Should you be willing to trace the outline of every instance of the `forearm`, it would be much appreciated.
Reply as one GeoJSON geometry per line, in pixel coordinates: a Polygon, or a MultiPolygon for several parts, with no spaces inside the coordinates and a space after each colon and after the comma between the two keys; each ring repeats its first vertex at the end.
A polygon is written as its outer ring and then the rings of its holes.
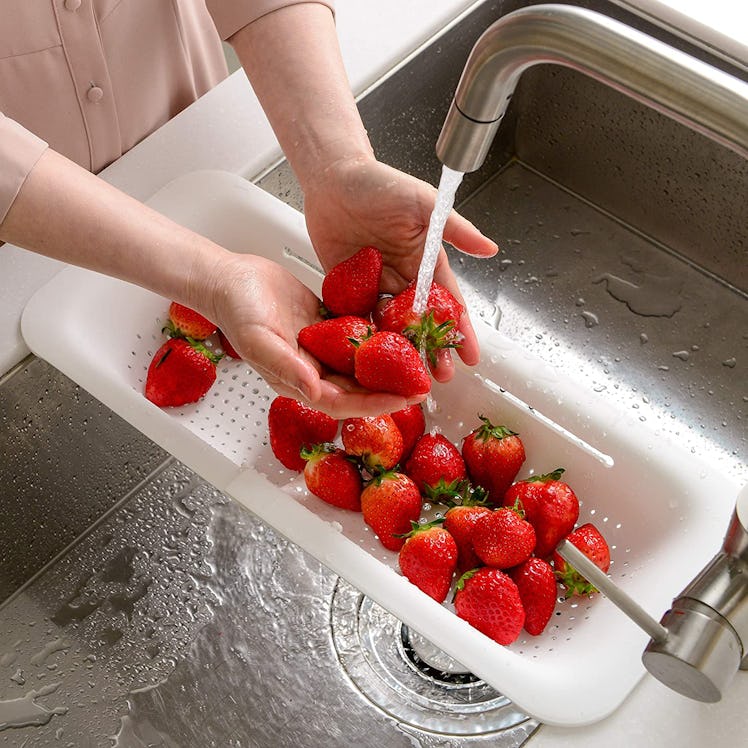
{"type": "Polygon", "coordinates": [[[286,155],[302,186],[339,160],[372,157],[372,150],[353,98],[340,53],[333,16],[327,7],[316,3],[305,3],[285,7],[260,18],[239,31],[230,39],[286,155]]]}
{"type": "Polygon", "coordinates": [[[227,253],[223,248],[166,218],[51,150],[47,150],[32,169],[0,228],[0,239],[53,258],[126,280],[195,308],[205,304],[204,281],[227,253]]]}

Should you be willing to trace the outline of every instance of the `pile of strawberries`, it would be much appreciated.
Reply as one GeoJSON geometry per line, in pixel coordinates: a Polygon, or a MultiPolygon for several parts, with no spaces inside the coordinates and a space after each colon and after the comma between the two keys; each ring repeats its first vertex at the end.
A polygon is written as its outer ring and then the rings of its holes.
{"type": "Polygon", "coordinates": [[[359,512],[385,548],[398,553],[399,567],[406,578],[438,602],[445,602],[451,589],[456,613],[497,642],[510,645],[523,630],[532,635],[540,635],[553,615],[559,595],[557,587],[561,583],[567,596],[589,594],[595,590],[554,551],[565,537],[607,572],[610,564],[610,549],[600,532],[590,522],[577,527],[580,501],[562,477],[561,467],[547,474],[516,480],[526,456],[520,435],[481,416],[479,424],[463,438],[460,448],[439,432],[426,432],[424,412],[419,404],[391,414],[338,421],[291,398],[277,397],[271,404],[268,420],[270,447],[285,467],[302,473],[309,492],[340,509],[359,512]],[[420,523],[421,516],[429,510],[437,519],[420,523]]]}
{"type": "Polygon", "coordinates": [[[425,394],[431,390],[431,379],[424,358],[435,364],[439,349],[458,347],[460,337],[457,328],[464,309],[460,303],[445,287],[432,282],[423,316],[415,314],[412,308],[416,290],[414,281],[399,294],[380,300],[380,287],[383,264],[382,255],[377,248],[368,246],[360,249],[356,254],[332,268],[323,280],[321,313],[323,320],[302,329],[298,335],[298,343],[333,372],[353,377],[359,384],[371,390],[397,394],[407,397],[425,394]]]}
{"type": "MultiPolygon", "coordinates": [[[[555,550],[561,539],[568,539],[606,573],[610,564],[610,548],[599,530],[590,522],[577,526],[580,502],[558,468],[546,474],[516,479],[527,456],[519,434],[484,417],[457,445],[435,430],[427,431],[423,408],[416,404],[390,414],[337,420],[294,399],[277,395],[268,411],[269,442],[274,455],[288,469],[302,474],[309,492],[339,509],[359,512],[384,548],[397,553],[402,575],[441,604],[451,592],[456,614],[500,644],[511,644],[523,630],[534,636],[543,632],[554,613],[561,584],[567,597],[596,591],[555,550]],[[435,519],[421,523],[427,510],[435,519]]],[[[427,363],[435,364],[439,350],[460,346],[459,322],[464,308],[446,288],[432,282],[424,314],[414,313],[415,282],[398,295],[382,298],[380,287],[383,264],[379,249],[366,247],[335,267],[323,279],[321,320],[300,330],[297,342],[332,372],[352,377],[365,388],[409,397],[429,393],[432,384],[427,363]]],[[[238,357],[219,329],[194,311],[172,301],[165,331],[169,338],[155,354],[148,370],[145,396],[160,407],[198,401],[215,382],[218,356],[205,341],[215,334],[226,356],[238,357]]]]}

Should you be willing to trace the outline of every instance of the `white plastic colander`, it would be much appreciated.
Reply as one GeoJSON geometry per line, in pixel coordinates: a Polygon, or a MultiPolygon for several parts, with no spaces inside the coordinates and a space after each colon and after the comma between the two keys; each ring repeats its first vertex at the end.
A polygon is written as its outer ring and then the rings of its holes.
{"type": "MultiPolygon", "coordinates": [[[[225,359],[219,364],[217,383],[199,404],[160,410],[141,394],[151,357],[164,340],[161,330],[170,302],[136,286],[69,266],[35,294],[25,309],[21,326],[28,346],[177,458],[238,501],[515,702],[522,709],[547,724],[580,725],[600,720],[618,707],[644,674],[640,658],[648,637],[603,596],[561,603],[546,630],[539,638],[525,635],[509,647],[497,645],[399,575],[396,554],[384,549],[358,514],[333,508],[308,493],[300,476],[284,469],[273,456],[267,439],[267,411],[274,394],[247,363],[225,359]],[[49,310],[54,310],[55,325],[49,325],[49,310]]],[[[458,445],[483,414],[520,432],[528,457],[519,477],[560,467],[582,502],[579,524],[591,520],[602,530],[612,548],[611,578],[657,619],[719,546],[738,491],[718,470],[609,404],[599,395],[576,386],[569,375],[549,367],[486,324],[478,328],[483,362],[473,370],[458,364],[454,381],[433,387],[434,410],[427,415],[427,429],[437,428],[458,445]]],[[[236,251],[263,254],[283,264],[319,295],[322,278],[300,213],[240,177],[223,172],[205,171],[185,175],[166,186],[148,202],[154,209],[236,251]]]]}

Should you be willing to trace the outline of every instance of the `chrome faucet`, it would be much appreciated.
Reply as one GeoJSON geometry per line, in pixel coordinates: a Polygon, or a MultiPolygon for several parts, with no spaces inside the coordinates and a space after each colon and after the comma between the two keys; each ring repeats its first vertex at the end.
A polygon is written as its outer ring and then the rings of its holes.
{"type": "Polygon", "coordinates": [[[662,42],[602,14],[572,6],[548,4],[528,7],[510,13],[493,23],[480,37],[470,53],[436,145],[436,153],[442,164],[456,171],[469,172],[478,169],[483,163],[522,73],[534,65],[548,63],[572,68],[606,84],[697,131],[748,159],[748,84],[662,42]]]}
{"type": "Polygon", "coordinates": [[[668,634],[662,641],[651,640],[645,650],[642,659],[647,670],[666,685],[684,695],[700,701],[715,702],[720,699],[738,669],[748,670],[748,484],[740,493],[721,549],[701,572],[674,601],[660,622],[668,634]]]}
{"type": "MultiPolygon", "coordinates": [[[[522,73],[536,64],[547,63],[569,67],[597,79],[748,158],[748,84],[693,57],[604,15],[572,6],[551,4],[528,7],[508,14],[491,25],[476,42],[468,59],[435,148],[442,165],[459,172],[476,171],[483,163],[522,73]]],[[[748,669],[748,487],[741,492],[722,549],[690,585],[677,597],[658,625],[653,619],[651,630],[658,629],[641,658],[646,668],[664,684],[689,697],[706,702],[718,701],[739,668],[748,669]]]]}

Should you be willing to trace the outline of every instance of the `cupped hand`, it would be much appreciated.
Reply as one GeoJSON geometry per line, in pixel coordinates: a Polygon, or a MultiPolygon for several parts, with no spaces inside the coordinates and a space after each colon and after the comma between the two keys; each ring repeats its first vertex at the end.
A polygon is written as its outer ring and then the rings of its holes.
{"type": "MultiPolygon", "coordinates": [[[[363,156],[335,163],[304,185],[304,206],[307,228],[318,256],[326,271],[364,246],[374,245],[382,252],[384,260],[382,291],[396,293],[417,277],[431,214],[438,191],[431,185],[369,157],[363,156]]],[[[443,239],[461,251],[479,257],[492,257],[498,250],[497,245],[466,219],[453,210],[446,222],[443,239]]],[[[458,354],[467,365],[475,365],[479,359],[479,345],[467,311],[458,326],[463,337],[458,354]]],[[[463,298],[443,247],[435,266],[434,280],[449,289],[465,307],[463,298]]],[[[439,381],[448,381],[453,376],[453,363],[449,351],[443,351],[432,374],[439,381]]]]}
{"type": "Polygon", "coordinates": [[[301,328],[320,320],[320,301],[311,290],[278,264],[256,255],[227,254],[214,272],[203,293],[205,300],[199,307],[224,333],[241,357],[248,362],[276,393],[302,401],[336,418],[372,415],[395,411],[424,398],[411,401],[398,395],[369,391],[359,386],[351,379],[337,375],[328,376],[317,361],[297,345],[296,336],[301,328]]]}

